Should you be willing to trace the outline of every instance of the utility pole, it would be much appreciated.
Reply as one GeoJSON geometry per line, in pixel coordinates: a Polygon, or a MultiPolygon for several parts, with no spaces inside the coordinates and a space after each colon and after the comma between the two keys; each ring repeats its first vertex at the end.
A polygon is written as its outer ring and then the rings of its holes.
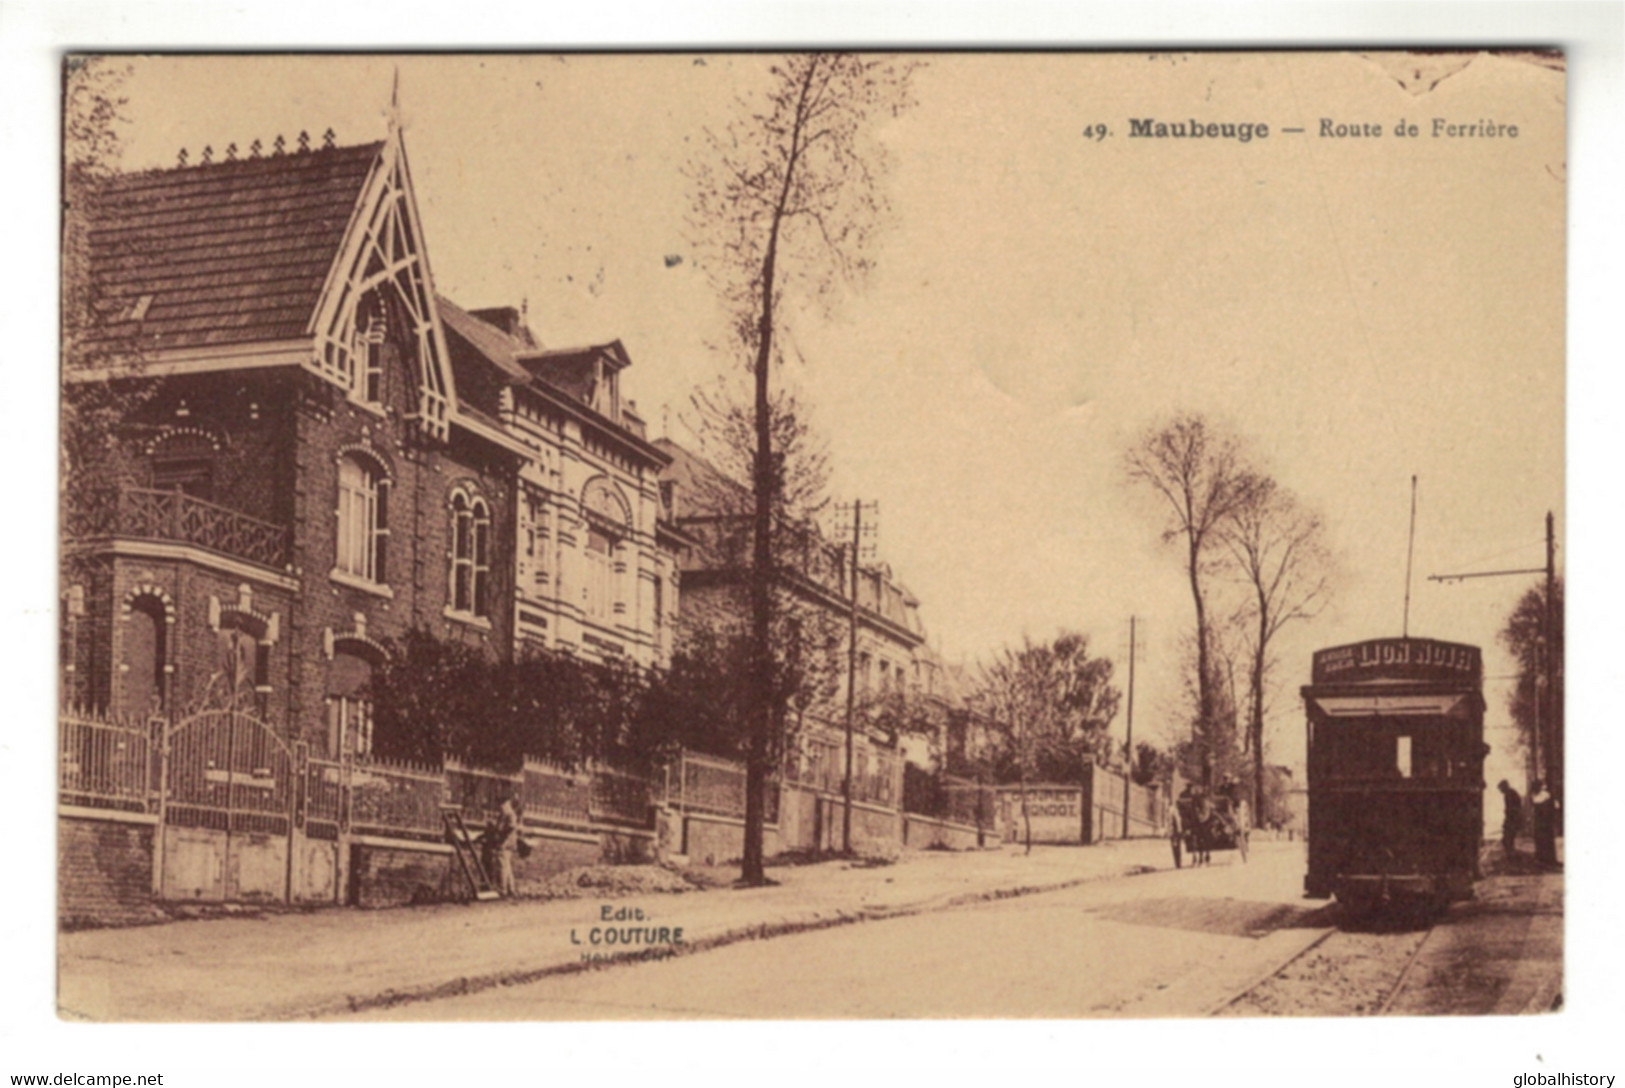
{"type": "Polygon", "coordinates": [[[1542,645],[1539,657],[1540,680],[1544,682],[1544,691],[1537,689],[1534,702],[1535,721],[1531,749],[1533,768],[1532,777],[1544,780],[1562,809],[1562,793],[1561,774],[1554,751],[1562,745],[1553,743],[1557,730],[1558,703],[1556,677],[1557,622],[1555,608],[1555,516],[1548,510],[1545,525],[1546,562],[1544,567],[1428,576],[1430,581],[1445,582],[1477,578],[1540,574],[1545,575],[1545,595],[1542,622],[1542,645]]]}
{"type": "Polygon", "coordinates": [[[1126,840],[1130,837],[1130,807],[1134,761],[1133,732],[1134,683],[1136,650],[1136,617],[1131,615],[1130,626],[1129,669],[1127,703],[1127,727],[1125,744],[1127,757],[1127,767],[1124,780],[1123,829],[1122,837],[1126,840]]]}
{"type": "Polygon", "coordinates": [[[876,529],[875,524],[863,525],[863,514],[866,507],[872,514],[878,514],[878,503],[860,501],[836,506],[838,516],[844,518],[849,512],[851,517],[851,543],[844,546],[848,550],[849,628],[848,667],[845,725],[845,763],[843,781],[843,814],[842,847],[843,853],[851,854],[851,828],[856,698],[860,557],[867,551],[872,553],[874,544],[865,545],[864,536],[874,537],[876,529]]]}
{"type": "Polygon", "coordinates": [[[1414,549],[1416,510],[1417,476],[1413,474],[1411,481],[1411,500],[1407,555],[1404,609],[1402,628],[1402,637],[1408,638],[1408,622],[1411,594],[1412,564],[1414,549]]]}
{"type": "Polygon", "coordinates": [[[1549,511],[1546,517],[1546,581],[1543,622],[1544,638],[1542,666],[1546,681],[1542,702],[1544,711],[1544,755],[1545,774],[1541,776],[1557,802],[1557,811],[1562,812],[1563,792],[1561,781],[1561,763],[1556,751],[1562,746],[1558,736],[1559,711],[1556,678],[1556,655],[1557,637],[1555,603],[1555,531],[1553,514],[1549,511]]]}

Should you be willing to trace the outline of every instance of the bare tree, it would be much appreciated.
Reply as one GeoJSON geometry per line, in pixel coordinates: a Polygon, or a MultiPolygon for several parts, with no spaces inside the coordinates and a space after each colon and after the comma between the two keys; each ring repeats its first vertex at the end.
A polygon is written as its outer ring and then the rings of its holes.
{"type": "Polygon", "coordinates": [[[1293,621],[1312,619],[1325,604],[1329,586],[1329,560],[1320,519],[1271,478],[1249,473],[1239,486],[1240,499],[1219,525],[1219,534],[1250,596],[1241,618],[1246,626],[1247,675],[1247,745],[1250,755],[1254,813],[1264,812],[1264,721],[1267,683],[1272,666],[1271,643],[1282,628],[1293,621]]]}
{"type": "Polygon", "coordinates": [[[888,57],[807,52],[778,58],[769,69],[769,85],[759,106],[749,107],[724,133],[708,133],[709,153],[689,168],[693,192],[692,226],[716,289],[733,316],[733,333],[754,378],[753,534],[750,588],[752,655],[750,675],[754,721],[747,761],[747,793],[742,882],[764,884],[765,795],[772,728],[773,532],[780,476],[773,441],[770,371],[782,355],[779,337],[787,291],[823,300],[837,284],[859,278],[872,260],[870,242],[887,206],[877,183],[884,167],[884,151],[873,139],[874,121],[908,106],[911,62],[888,57]]]}
{"type": "MultiPolygon", "coordinates": [[[[1220,546],[1219,534],[1225,522],[1247,498],[1251,477],[1243,468],[1236,440],[1216,432],[1200,415],[1181,414],[1150,429],[1125,456],[1125,471],[1131,483],[1147,485],[1167,502],[1167,518],[1162,536],[1165,543],[1179,542],[1183,545],[1185,570],[1195,610],[1196,733],[1205,737],[1216,727],[1218,678],[1215,674],[1212,651],[1212,630],[1206,592],[1206,577],[1229,557],[1220,546]]],[[[1211,753],[1206,753],[1202,764],[1203,783],[1211,785],[1214,769],[1211,753]]]]}

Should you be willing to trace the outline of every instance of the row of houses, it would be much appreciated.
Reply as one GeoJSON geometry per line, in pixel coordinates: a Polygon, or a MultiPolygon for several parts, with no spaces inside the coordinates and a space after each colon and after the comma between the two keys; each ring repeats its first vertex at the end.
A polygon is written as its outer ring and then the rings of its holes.
{"type": "MultiPolygon", "coordinates": [[[[522,308],[465,308],[436,291],[402,134],[393,128],[386,139],[114,176],[77,209],[79,322],[67,332],[64,371],[68,467],[63,504],[61,683],[64,702],[99,722],[178,722],[220,706],[249,717],[277,744],[319,763],[366,758],[391,746],[373,727],[371,684],[396,640],[417,629],[503,659],[534,651],[663,669],[687,630],[741,616],[744,562],[735,540],[744,510],[719,503],[718,470],[666,437],[654,441],[622,381],[632,362],[621,342],[557,347],[532,331],[522,308]]],[[[941,667],[928,648],[917,602],[882,565],[861,568],[855,581],[839,549],[808,528],[795,574],[781,588],[802,606],[846,622],[856,598],[859,688],[940,693],[941,667]]],[[[788,778],[829,786],[844,762],[838,716],[818,711],[787,758],[788,778]]],[[[901,777],[897,737],[860,729],[855,759],[875,801],[898,808],[901,777]]]]}

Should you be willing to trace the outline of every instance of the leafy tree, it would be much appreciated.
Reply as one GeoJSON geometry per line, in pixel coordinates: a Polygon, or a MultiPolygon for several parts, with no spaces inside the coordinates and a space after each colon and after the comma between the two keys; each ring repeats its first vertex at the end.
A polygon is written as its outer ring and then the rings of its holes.
{"type": "Polygon", "coordinates": [[[787,295],[826,301],[837,283],[856,281],[869,266],[872,235],[886,206],[878,185],[885,157],[872,132],[876,118],[901,111],[909,103],[909,62],[884,57],[833,53],[802,53],[779,58],[770,65],[766,93],[722,133],[708,133],[708,153],[691,165],[693,232],[709,255],[705,263],[719,296],[731,312],[734,340],[749,364],[753,381],[752,536],[750,587],[750,659],[747,673],[751,726],[747,742],[747,793],[742,879],[746,884],[764,884],[765,791],[774,737],[773,572],[775,513],[784,479],[774,445],[770,375],[782,355],[780,335],[787,295]]]}
{"type": "Polygon", "coordinates": [[[991,757],[996,777],[1019,784],[1027,850],[1031,848],[1031,831],[1026,789],[1030,781],[1075,781],[1088,759],[1105,759],[1110,748],[1108,728],[1118,709],[1119,692],[1110,682],[1113,669],[1111,661],[1090,656],[1087,636],[1065,631],[1050,643],[1035,643],[1026,638],[1020,647],[1005,649],[983,669],[977,697],[979,707],[994,729],[995,747],[991,757]]]}
{"type": "Polygon", "coordinates": [[[1544,581],[1526,590],[1509,616],[1499,639],[1517,661],[1517,681],[1509,698],[1509,709],[1516,727],[1520,746],[1532,757],[1531,766],[1540,766],[1544,773],[1531,775],[1545,778],[1561,800],[1564,742],[1564,579],[1555,578],[1551,597],[1552,627],[1556,638],[1550,667],[1552,690],[1550,700],[1542,701],[1548,681],[1545,657],[1547,621],[1547,593],[1544,581]],[[1541,737],[1549,738],[1545,743],[1537,743],[1541,737]],[[1544,766],[1549,757],[1552,766],[1544,766]]]}
{"type": "Polygon", "coordinates": [[[1142,741],[1136,745],[1131,775],[1134,783],[1148,787],[1158,785],[1170,781],[1174,767],[1174,760],[1169,754],[1153,743],[1142,741]]]}
{"type": "Polygon", "coordinates": [[[516,769],[527,756],[573,769],[592,759],[634,766],[646,760],[659,744],[645,746],[640,732],[650,682],[631,664],[595,664],[548,652],[527,653],[513,660],[492,660],[467,643],[440,639],[418,628],[392,644],[389,659],[375,670],[370,695],[373,702],[376,750],[387,756],[437,764],[447,755],[499,769],[516,769]]]}
{"type": "MultiPolygon", "coordinates": [[[[90,230],[105,202],[106,183],[116,174],[123,148],[122,128],[126,124],[124,87],[131,70],[129,63],[107,56],[70,56],[64,63],[62,211],[62,349],[64,371],[117,369],[127,375],[139,375],[142,352],[131,338],[108,338],[102,332],[122,316],[118,302],[104,294],[100,283],[91,275],[90,230]]],[[[64,385],[59,431],[60,485],[65,502],[101,483],[117,482],[122,471],[116,443],[117,429],[153,394],[152,383],[128,377],[119,380],[71,382],[64,385]]]]}

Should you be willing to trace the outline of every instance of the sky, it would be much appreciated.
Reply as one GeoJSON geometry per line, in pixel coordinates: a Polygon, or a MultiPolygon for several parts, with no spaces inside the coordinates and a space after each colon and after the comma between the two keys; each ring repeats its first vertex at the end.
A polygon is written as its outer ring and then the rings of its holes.
{"type": "MultiPolygon", "coordinates": [[[[1194,617],[1178,548],[1163,545],[1164,509],[1124,479],[1123,452],[1148,428],[1180,411],[1201,413],[1324,519],[1334,565],[1330,606],[1281,634],[1268,748],[1283,763],[1301,759],[1300,685],[1313,648],[1402,632],[1412,475],[1418,478],[1409,632],[1485,647],[1492,741],[1506,737],[1505,682],[1513,668],[1496,635],[1533,576],[1439,584],[1429,574],[1542,567],[1546,511],[1564,528],[1565,74],[1549,65],[1489,54],[1407,60],[1394,54],[922,54],[910,110],[875,124],[889,209],[870,251],[875,269],[824,308],[790,303],[790,371],[831,451],[833,499],[880,502],[880,556],[918,597],[930,637],[949,660],[974,665],[1007,644],[1077,628],[1126,675],[1130,616],[1137,617],[1136,735],[1169,740],[1180,718],[1180,645],[1194,617]],[[1131,138],[1130,118],[1268,124],[1270,136],[1249,140],[1131,138]],[[1517,137],[1434,137],[1434,120],[1517,125],[1517,137]],[[1322,136],[1323,124],[1381,127],[1382,136],[1322,136]],[[1395,137],[1401,119],[1420,134],[1395,137]]],[[[737,366],[690,218],[686,166],[760,93],[768,60],[755,54],[647,56],[132,57],[123,167],[171,166],[179,152],[334,130],[341,144],[381,138],[395,85],[436,288],[467,307],[524,304],[532,328],[549,347],[621,339],[634,363],[622,382],[657,434],[689,441],[690,390],[737,366]]]]}

